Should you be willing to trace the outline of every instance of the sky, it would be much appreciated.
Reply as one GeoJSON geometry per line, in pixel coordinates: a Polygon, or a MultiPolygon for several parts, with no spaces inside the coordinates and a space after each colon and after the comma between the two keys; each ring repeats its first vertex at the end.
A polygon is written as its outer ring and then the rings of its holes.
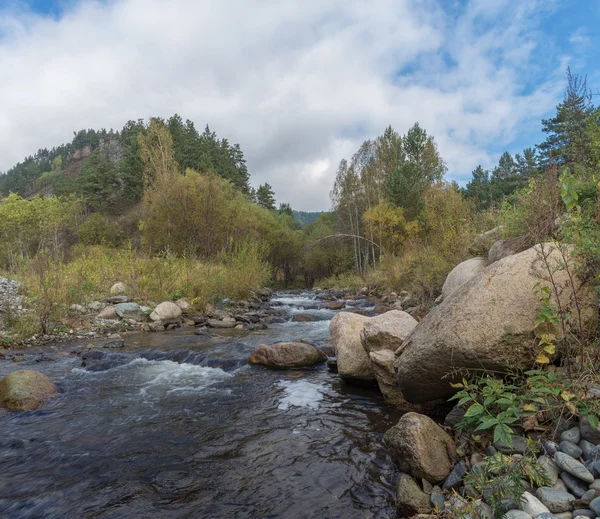
{"type": "Polygon", "coordinates": [[[464,184],[477,164],[492,168],[504,150],[514,153],[542,141],[541,119],[552,116],[564,93],[566,67],[588,76],[588,85],[600,89],[600,2],[593,0],[295,0],[29,0],[0,0],[0,172],[41,148],[50,148],[72,140],[73,132],[85,128],[121,129],[127,120],[179,114],[202,130],[207,123],[218,135],[242,146],[254,186],[268,181],[278,200],[300,210],[328,210],[329,195],[340,159],[351,157],[364,140],[378,137],[389,124],[402,135],[417,121],[433,136],[448,167],[447,179],[464,184]]]}

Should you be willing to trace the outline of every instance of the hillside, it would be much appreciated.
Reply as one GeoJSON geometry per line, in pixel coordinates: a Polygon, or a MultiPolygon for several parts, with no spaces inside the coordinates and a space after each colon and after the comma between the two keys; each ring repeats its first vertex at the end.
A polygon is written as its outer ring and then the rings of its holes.
{"type": "Polygon", "coordinates": [[[326,213],[322,212],[313,212],[299,211],[293,210],[293,216],[296,221],[300,223],[301,227],[303,228],[317,221],[321,216],[326,213]]]}

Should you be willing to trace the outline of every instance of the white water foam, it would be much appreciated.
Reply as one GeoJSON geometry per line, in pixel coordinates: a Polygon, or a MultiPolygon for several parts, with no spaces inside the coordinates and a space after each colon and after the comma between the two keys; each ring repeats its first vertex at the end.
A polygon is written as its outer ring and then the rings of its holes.
{"type": "Polygon", "coordinates": [[[307,407],[313,409],[317,409],[323,399],[325,389],[322,385],[318,385],[304,380],[296,381],[286,381],[280,380],[278,386],[284,388],[284,395],[277,409],[286,410],[292,407],[307,407]]]}

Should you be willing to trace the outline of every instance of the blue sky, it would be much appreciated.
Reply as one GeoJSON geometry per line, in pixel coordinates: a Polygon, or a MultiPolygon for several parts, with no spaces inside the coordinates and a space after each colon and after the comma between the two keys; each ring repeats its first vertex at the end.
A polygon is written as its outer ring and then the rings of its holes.
{"type": "Polygon", "coordinates": [[[464,183],[478,164],[492,168],[503,151],[517,152],[542,141],[541,118],[552,116],[565,88],[565,68],[588,75],[588,85],[600,89],[600,2],[593,0],[472,0],[466,1],[408,0],[305,0],[299,3],[270,0],[116,0],[93,2],[85,0],[0,2],[0,172],[42,147],[51,147],[71,139],[73,131],[83,128],[121,128],[127,120],[178,113],[202,128],[206,123],[233,142],[239,142],[247,158],[253,184],[268,182],[274,187],[278,200],[307,211],[329,208],[329,194],[339,161],[352,155],[364,139],[377,137],[389,123],[402,134],[417,120],[433,135],[448,166],[448,178],[464,183]]]}

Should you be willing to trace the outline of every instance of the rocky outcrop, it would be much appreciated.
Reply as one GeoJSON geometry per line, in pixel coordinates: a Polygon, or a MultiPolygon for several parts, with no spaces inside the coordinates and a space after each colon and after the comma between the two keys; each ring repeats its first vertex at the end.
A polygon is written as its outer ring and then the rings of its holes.
{"type": "Polygon", "coordinates": [[[0,381],[0,406],[10,410],[21,411],[35,410],[42,406],[45,400],[58,392],[54,383],[45,375],[36,371],[30,370],[19,370],[11,373],[5,377],[0,381]]]}
{"type": "Polygon", "coordinates": [[[150,319],[154,321],[167,321],[179,319],[182,315],[182,308],[176,304],[172,302],[167,301],[159,304],[150,315],[150,319]]]}
{"type": "Polygon", "coordinates": [[[306,367],[312,366],[319,363],[325,362],[326,356],[323,352],[311,345],[303,342],[281,342],[269,345],[263,344],[257,345],[252,352],[248,360],[248,364],[261,365],[272,368],[284,369],[306,367]]]}
{"type": "Polygon", "coordinates": [[[482,257],[476,257],[465,261],[457,265],[448,275],[442,287],[442,299],[446,298],[467,282],[484,271],[486,266],[486,260],[482,257]]]}
{"type": "Polygon", "coordinates": [[[418,321],[406,312],[399,310],[393,310],[372,318],[365,321],[363,329],[361,333],[361,339],[364,349],[369,353],[384,350],[396,351],[401,348],[406,338],[418,324],[418,321]]]}
{"type": "Polygon", "coordinates": [[[523,251],[529,248],[525,237],[515,237],[496,241],[491,247],[488,253],[488,265],[511,255],[513,255],[523,251]]]}
{"type": "Polygon", "coordinates": [[[341,312],[334,317],[330,323],[330,330],[331,340],[336,353],[338,371],[341,378],[350,382],[375,384],[375,377],[371,366],[369,357],[362,345],[361,338],[361,334],[364,324],[369,318],[358,314],[347,312],[341,312]]]}
{"type": "Polygon", "coordinates": [[[440,483],[448,476],[458,458],[455,443],[449,435],[429,417],[414,412],[410,412],[402,416],[397,424],[385,433],[384,440],[391,458],[401,471],[410,474],[419,479],[424,479],[431,483],[440,483]]]}
{"type": "MultiPolygon", "coordinates": [[[[503,259],[489,266],[483,272],[461,287],[446,299],[419,324],[405,342],[401,355],[396,359],[395,364],[400,389],[409,402],[420,403],[450,396],[454,392],[449,384],[464,375],[447,376],[455,369],[485,369],[501,371],[510,367],[515,368],[532,366],[538,351],[533,339],[540,305],[539,300],[533,292],[537,282],[547,284],[542,278],[544,271],[541,254],[544,250],[552,267],[563,258],[552,245],[546,244],[503,259]]],[[[567,274],[564,270],[558,270],[553,273],[563,309],[573,308],[573,299],[567,274]]],[[[590,328],[597,323],[597,310],[594,304],[584,304],[583,322],[585,326],[590,328]]],[[[581,303],[594,301],[584,286],[579,292],[581,303]]]]}

